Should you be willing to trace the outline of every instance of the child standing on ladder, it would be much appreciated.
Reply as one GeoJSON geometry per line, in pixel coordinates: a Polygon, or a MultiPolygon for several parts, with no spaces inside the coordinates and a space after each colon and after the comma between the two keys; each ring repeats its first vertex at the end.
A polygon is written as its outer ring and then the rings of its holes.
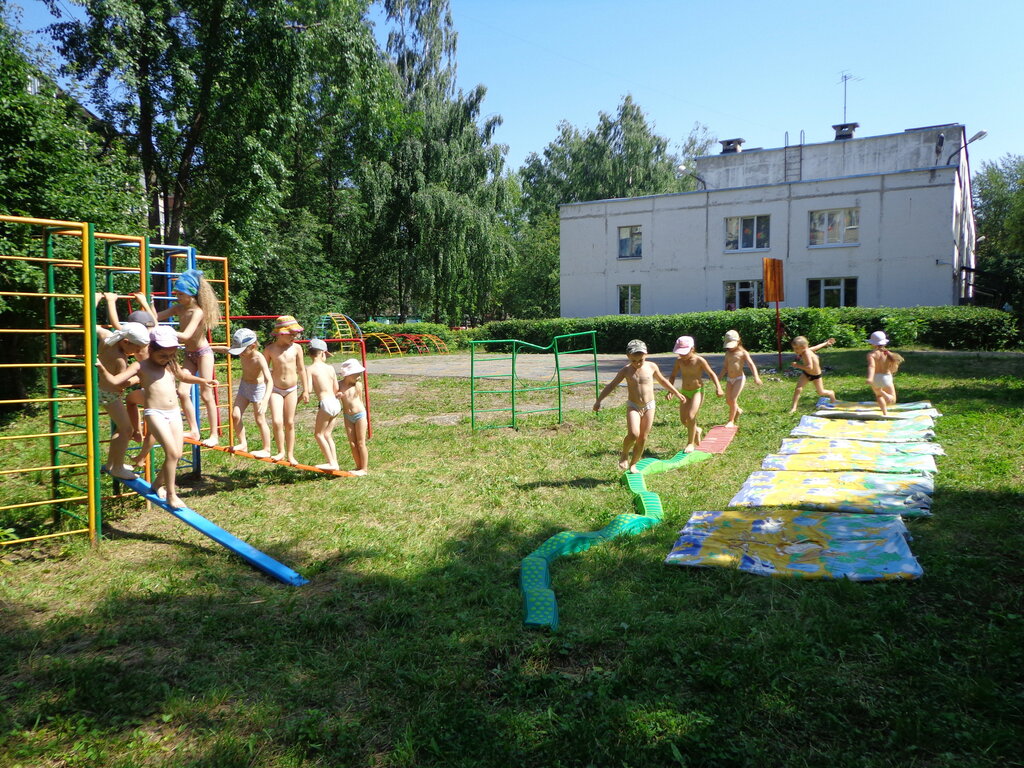
{"type": "MultiPolygon", "coordinates": [[[[214,363],[213,350],[207,339],[207,334],[219,326],[221,319],[219,303],[212,287],[199,269],[190,269],[180,275],[172,288],[177,302],[156,314],[157,321],[163,321],[175,315],[179,318],[177,336],[185,348],[185,368],[191,373],[205,379],[212,379],[214,375],[214,363]]],[[[219,444],[219,420],[215,393],[212,388],[202,388],[199,393],[206,407],[211,435],[202,443],[210,448],[219,444]]],[[[201,434],[188,387],[183,385],[181,393],[189,426],[187,436],[194,440],[201,440],[201,434]]],[[[145,304],[143,310],[152,311],[145,304]]]]}
{"type": "Polygon", "coordinates": [[[328,352],[326,342],[318,337],[309,341],[309,351],[311,362],[307,369],[312,393],[316,395],[319,401],[314,428],[317,442],[326,460],[323,464],[316,465],[318,469],[329,470],[338,470],[339,466],[333,432],[337,416],[342,412],[342,406],[337,396],[339,388],[337,371],[326,360],[328,352]]]}
{"type": "Polygon", "coordinates": [[[309,402],[309,384],[301,350],[294,343],[303,329],[292,315],[284,315],[277,318],[273,332],[274,341],[265,347],[263,353],[270,367],[272,388],[270,402],[275,439],[278,451],[271,458],[277,461],[285,460],[292,464],[299,464],[294,455],[295,435],[295,409],[299,398],[304,403],[309,402]],[[302,388],[301,397],[298,390],[301,384],[302,388]]]}
{"type": "Polygon", "coordinates": [[[686,429],[688,437],[684,452],[689,453],[695,451],[700,442],[703,431],[697,424],[697,417],[703,401],[703,377],[706,373],[714,384],[717,396],[722,397],[724,393],[719,380],[706,359],[696,354],[694,338],[688,336],[682,336],[676,339],[673,350],[677,357],[668,381],[674,383],[677,373],[681,379],[680,390],[681,394],[679,410],[681,422],[686,429]]]}
{"type": "Polygon", "coordinates": [[[726,401],[729,408],[729,417],[726,427],[734,427],[743,411],[738,404],[738,398],[746,383],[745,367],[749,367],[757,385],[761,386],[762,382],[757,367],[748,351],[743,346],[739,333],[735,330],[728,330],[723,338],[723,344],[726,351],[724,357],[720,377],[726,381],[726,401]]]}
{"type": "MultiPolygon", "coordinates": [[[[117,330],[113,331],[97,326],[97,337],[101,341],[97,358],[101,371],[111,377],[119,377],[130,368],[134,370],[137,366],[129,364],[129,359],[141,353],[149,344],[149,332],[143,325],[133,322],[116,322],[115,294],[98,294],[97,299],[106,298],[110,317],[117,330]]],[[[104,467],[113,477],[121,479],[137,479],[131,467],[125,464],[125,456],[135,428],[125,403],[124,389],[129,383],[131,377],[126,378],[122,384],[112,385],[101,373],[99,383],[98,400],[115,424],[110,438],[107,463],[104,467]]]]}
{"type": "Polygon", "coordinates": [[[618,468],[634,473],[638,472],[636,464],[642,457],[648,435],[653,424],[656,404],[654,392],[655,380],[669,391],[667,397],[674,396],[682,400],[682,396],[664,376],[656,364],[646,360],[647,346],[642,340],[635,339],[628,342],[626,348],[628,362],[602,390],[593,406],[595,413],[600,410],[601,403],[624,379],[627,386],[627,402],[626,406],[627,434],[623,441],[619,457],[618,468]]]}
{"type": "Polygon", "coordinates": [[[363,394],[363,374],[365,369],[358,360],[351,358],[341,363],[341,374],[342,378],[339,389],[339,396],[343,405],[346,433],[355,465],[352,474],[359,476],[367,475],[368,469],[368,451],[366,443],[368,429],[363,394]]]}
{"type": "Polygon", "coordinates": [[[255,423],[260,433],[263,448],[252,453],[256,458],[270,458],[271,440],[270,428],[265,415],[269,404],[271,373],[266,359],[260,351],[256,333],[249,328],[241,328],[232,333],[232,346],[213,345],[214,351],[222,354],[226,352],[231,355],[238,356],[241,363],[242,376],[233,399],[232,418],[236,443],[231,450],[243,452],[249,451],[243,419],[245,410],[252,403],[255,423]]]}
{"type": "Polygon", "coordinates": [[[149,432],[164,449],[165,460],[154,482],[153,491],[167,502],[170,507],[177,508],[185,506],[176,493],[176,470],[183,451],[183,424],[178,404],[177,383],[198,384],[207,387],[218,386],[215,379],[200,378],[179,367],[177,360],[178,337],[170,326],[159,326],[150,333],[149,354],[145,361],[135,363],[117,377],[110,377],[101,364],[97,363],[101,379],[110,387],[124,386],[132,376],[138,375],[144,394],[144,418],[149,432]]]}

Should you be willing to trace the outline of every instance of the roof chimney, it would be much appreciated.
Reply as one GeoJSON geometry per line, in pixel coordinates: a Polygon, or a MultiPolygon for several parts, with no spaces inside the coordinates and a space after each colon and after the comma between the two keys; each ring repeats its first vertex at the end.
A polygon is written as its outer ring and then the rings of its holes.
{"type": "Polygon", "coordinates": [[[746,141],[742,138],[734,138],[736,139],[722,140],[718,141],[722,146],[721,154],[740,153],[742,150],[742,144],[746,141]]]}
{"type": "Polygon", "coordinates": [[[853,122],[834,125],[832,126],[835,131],[835,140],[847,140],[853,138],[855,129],[859,127],[859,123],[853,122]]]}

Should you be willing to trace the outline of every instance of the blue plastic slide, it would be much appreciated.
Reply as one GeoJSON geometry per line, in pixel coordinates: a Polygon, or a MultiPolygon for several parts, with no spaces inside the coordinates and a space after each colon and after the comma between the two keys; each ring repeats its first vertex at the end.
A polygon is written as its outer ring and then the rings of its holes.
{"type": "Polygon", "coordinates": [[[154,493],[150,484],[140,479],[130,480],[117,478],[117,481],[130,488],[150,502],[164,509],[201,533],[207,536],[269,575],[289,585],[300,586],[309,582],[299,574],[204,518],[189,508],[176,508],[169,506],[167,502],[154,493]]]}

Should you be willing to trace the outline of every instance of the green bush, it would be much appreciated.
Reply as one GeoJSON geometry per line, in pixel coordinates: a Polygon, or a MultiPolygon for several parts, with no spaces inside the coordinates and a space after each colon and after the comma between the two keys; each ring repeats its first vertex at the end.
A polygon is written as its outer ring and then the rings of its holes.
{"type": "MultiPolygon", "coordinates": [[[[986,350],[1007,348],[1018,343],[1018,331],[1013,315],[1000,310],[977,307],[943,307],[883,308],[783,308],[780,313],[784,347],[794,336],[806,336],[813,344],[834,336],[839,347],[863,346],[872,330],[885,330],[896,347],[917,344],[939,348],[986,350]]],[[[678,335],[694,336],[698,351],[713,352],[721,350],[721,337],[732,328],[739,332],[746,347],[753,351],[773,351],[776,347],[776,315],[774,309],[762,308],[654,316],[611,316],[533,320],[520,319],[491,322],[477,330],[478,339],[517,339],[541,346],[549,345],[554,336],[591,330],[596,331],[598,351],[604,353],[623,353],[628,340],[635,338],[644,339],[652,353],[670,351],[678,335]]]]}

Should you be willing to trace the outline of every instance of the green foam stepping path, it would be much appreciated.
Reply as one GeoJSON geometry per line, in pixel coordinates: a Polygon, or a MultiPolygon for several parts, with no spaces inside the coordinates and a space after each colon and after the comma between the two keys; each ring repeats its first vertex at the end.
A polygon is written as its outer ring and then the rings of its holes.
{"type": "Polygon", "coordinates": [[[637,463],[638,473],[623,473],[622,482],[630,491],[635,512],[616,515],[608,525],[598,531],[588,532],[563,531],[552,536],[520,562],[520,586],[524,601],[524,623],[527,627],[558,629],[558,617],[557,600],[551,586],[549,565],[556,558],[585,551],[591,547],[619,537],[636,535],[660,524],[665,516],[660,496],[646,488],[645,476],[673,470],[710,458],[711,454],[701,451],[681,452],[666,460],[647,458],[637,463]]]}

